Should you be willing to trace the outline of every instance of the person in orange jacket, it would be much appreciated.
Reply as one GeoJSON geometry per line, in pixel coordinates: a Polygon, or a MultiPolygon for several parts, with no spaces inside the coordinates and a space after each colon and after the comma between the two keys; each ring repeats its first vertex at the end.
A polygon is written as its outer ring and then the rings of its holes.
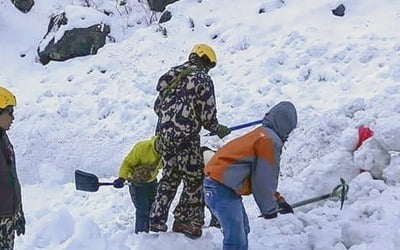
{"type": "Polygon", "coordinates": [[[271,108],[264,118],[261,126],[246,134],[229,142],[218,150],[205,167],[205,177],[204,182],[205,202],[212,212],[218,219],[222,227],[224,237],[223,244],[223,249],[247,250],[248,246],[247,236],[250,231],[248,219],[242,200],[242,195],[252,194],[264,218],[269,219],[275,218],[278,214],[293,213],[293,209],[277,191],[280,167],[280,157],[282,148],[290,133],[297,126],[297,114],[295,106],[289,102],[281,102],[271,108]]]}

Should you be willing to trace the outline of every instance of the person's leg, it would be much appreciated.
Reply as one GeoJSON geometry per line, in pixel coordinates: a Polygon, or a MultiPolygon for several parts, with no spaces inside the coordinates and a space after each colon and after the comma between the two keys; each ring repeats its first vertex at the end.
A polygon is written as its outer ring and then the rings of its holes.
{"type": "Polygon", "coordinates": [[[205,178],[204,183],[205,201],[211,210],[218,219],[222,227],[224,237],[223,244],[223,250],[248,250],[246,227],[247,214],[244,209],[241,196],[239,196],[231,189],[215,181],[205,178]]]}
{"type": "Polygon", "coordinates": [[[174,211],[174,216],[177,221],[188,224],[193,227],[198,227],[201,231],[201,227],[204,223],[204,210],[203,181],[204,177],[203,166],[203,158],[200,149],[200,141],[193,140],[184,151],[183,149],[178,156],[178,164],[182,164],[182,175],[183,187],[180,199],[174,211]]]}
{"type": "Polygon", "coordinates": [[[213,213],[210,208],[208,208],[211,214],[211,219],[209,225],[209,227],[214,227],[221,228],[221,226],[217,218],[213,213]]]}
{"type": "Polygon", "coordinates": [[[147,200],[147,204],[146,205],[148,217],[147,224],[148,228],[150,225],[150,215],[153,203],[154,203],[158,185],[157,181],[153,181],[155,182],[147,183],[146,196],[147,200]]]}
{"type": "Polygon", "coordinates": [[[15,231],[13,228],[13,222],[11,217],[0,217],[0,249],[9,250],[13,250],[14,248],[14,243],[15,231]]]}
{"type": "Polygon", "coordinates": [[[154,202],[157,191],[158,184],[156,180],[155,181],[148,183],[147,182],[148,188],[146,190],[147,203],[149,214],[150,214],[152,206],[152,205],[154,202]]]}
{"type": "Polygon", "coordinates": [[[166,231],[167,229],[166,223],[168,218],[168,212],[171,204],[176,194],[179,185],[181,181],[181,177],[178,164],[177,166],[177,157],[174,155],[169,155],[165,154],[167,155],[163,155],[164,162],[164,166],[162,174],[162,177],[159,182],[155,199],[151,209],[150,216],[150,231],[166,231]]]}
{"type": "Polygon", "coordinates": [[[250,233],[250,229],[248,217],[243,204],[242,202],[242,209],[243,219],[245,235],[245,244],[243,248],[244,249],[248,249],[248,234],[250,233]]]}
{"type": "Polygon", "coordinates": [[[157,186],[157,182],[145,183],[139,183],[131,182],[131,185],[129,186],[129,190],[131,197],[136,209],[135,229],[135,233],[142,232],[149,232],[149,226],[150,212],[151,206],[154,200],[155,193],[154,190],[157,186]]]}
{"type": "Polygon", "coordinates": [[[145,224],[146,218],[148,215],[146,217],[146,200],[144,196],[145,189],[142,183],[139,183],[131,182],[131,184],[129,187],[129,191],[131,196],[132,202],[133,202],[136,209],[136,211],[135,216],[136,214],[135,223],[135,233],[148,231],[145,224]]]}

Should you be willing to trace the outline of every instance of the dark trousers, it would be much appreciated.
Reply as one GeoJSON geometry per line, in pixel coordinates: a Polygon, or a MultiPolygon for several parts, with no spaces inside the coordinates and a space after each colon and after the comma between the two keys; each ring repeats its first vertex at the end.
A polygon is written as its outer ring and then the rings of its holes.
{"type": "Polygon", "coordinates": [[[157,181],[152,181],[154,182],[142,183],[131,182],[131,185],[129,185],[129,190],[132,201],[136,209],[135,229],[135,233],[144,232],[149,232],[150,211],[156,194],[157,188],[157,181]]]}

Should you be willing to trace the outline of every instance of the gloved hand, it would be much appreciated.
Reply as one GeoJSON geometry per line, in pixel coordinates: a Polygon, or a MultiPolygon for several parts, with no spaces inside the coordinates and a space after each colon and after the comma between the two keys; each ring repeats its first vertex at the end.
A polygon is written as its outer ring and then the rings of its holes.
{"type": "Polygon", "coordinates": [[[231,132],[230,128],[224,125],[219,125],[217,132],[216,131],[217,136],[221,139],[230,134],[231,132]]]}
{"type": "Polygon", "coordinates": [[[276,212],[274,213],[268,214],[264,214],[261,216],[265,219],[271,219],[276,218],[278,213],[276,212]]]}
{"type": "Polygon", "coordinates": [[[26,223],[23,211],[21,210],[23,209],[19,209],[15,215],[14,228],[17,234],[17,236],[24,235],[25,233],[25,225],[26,223]]]}
{"type": "Polygon", "coordinates": [[[121,177],[118,178],[113,181],[113,186],[116,188],[123,188],[124,186],[125,179],[121,177]]]}
{"type": "Polygon", "coordinates": [[[290,204],[289,204],[284,200],[279,202],[278,203],[280,211],[281,209],[280,214],[282,214],[293,213],[293,209],[290,204]]]}

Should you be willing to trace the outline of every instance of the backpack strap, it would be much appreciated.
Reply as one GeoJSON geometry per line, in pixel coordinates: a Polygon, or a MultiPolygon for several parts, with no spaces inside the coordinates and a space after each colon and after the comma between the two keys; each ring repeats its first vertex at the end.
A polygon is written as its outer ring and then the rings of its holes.
{"type": "Polygon", "coordinates": [[[173,94],[177,88],[179,83],[180,83],[182,78],[186,77],[196,71],[197,70],[193,67],[189,67],[181,72],[179,74],[176,78],[176,79],[172,81],[172,83],[162,92],[163,97],[169,96],[173,94]]]}

